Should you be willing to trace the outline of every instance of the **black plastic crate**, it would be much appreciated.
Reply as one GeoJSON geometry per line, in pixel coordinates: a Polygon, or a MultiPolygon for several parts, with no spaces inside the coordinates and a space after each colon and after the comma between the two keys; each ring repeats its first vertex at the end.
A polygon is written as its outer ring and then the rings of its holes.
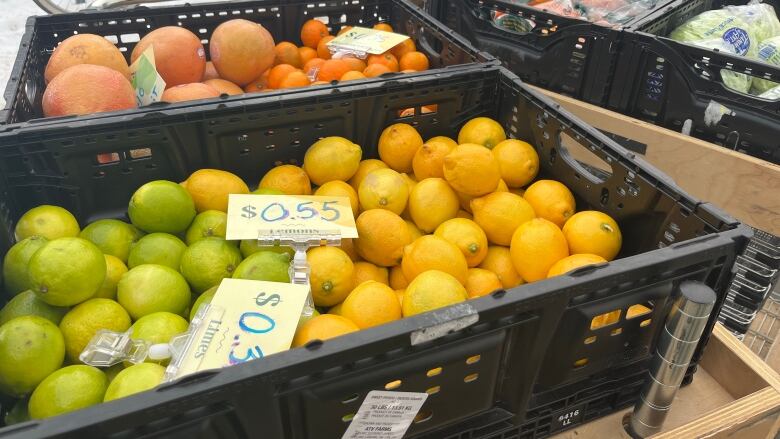
{"type": "MultiPolygon", "coordinates": [[[[732,90],[723,84],[720,73],[723,69],[780,82],[780,68],[760,61],[708,49],[672,40],[666,36],[677,27],[700,13],[725,6],[747,4],[748,0],[677,0],[668,6],[641,20],[624,33],[608,108],[678,131],[689,133],[696,137],[776,163],[780,163],[780,140],[777,135],[780,112],[780,100],[772,101],[732,90]],[[717,114],[720,104],[728,109],[721,117],[706,117],[707,108],[712,105],[710,110],[717,114]]],[[[780,0],[766,0],[771,4],[780,15],[780,0]]]]}
{"type": "MultiPolygon", "coordinates": [[[[5,241],[10,241],[11,226],[26,209],[46,202],[70,209],[82,223],[104,217],[123,217],[130,194],[140,185],[155,178],[179,181],[201,166],[232,170],[251,184],[276,163],[300,163],[308,146],[322,136],[341,135],[361,144],[366,158],[377,156],[376,140],[383,127],[401,121],[414,124],[424,137],[454,134],[465,121],[481,115],[497,118],[511,136],[529,141],[540,152],[542,175],[559,180],[572,189],[579,209],[594,208],[607,212],[619,221],[625,240],[618,260],[425,314],[221,370],[201,373],[155,390],[49,420],[30,422],[0,430],[0,438],[53,436],[117,438],[154,437],[266,437],[290,439],[339,437],[368,392],[401,380],[399,391],[433,392],[422,409],[423,414],[407,433],[415,439],[541,437],[618,410],[634,401],[678,282],[688,279],[703,281],[718,293],[717,311],[723,302],[734,259],[746,245],[751,232],[735,220],[680,190],[668,177],[528,87],[503,68],[495,66],[422,77],[401,77],[381,83],[340,85],[334,91],[311,89],[280,98],[266,95],[233,106],[212,102],[131,119],[117,115],[100,125],[78,119],[45,127],[23,127],[0,135],[0,217],[5,241]],[[479,322],[428,342],[412,345],[412,333],[476,312],[479,322]],[[592,317],[621,309],[620,320],[611,326],[590,330],[592,317]],[[640,303],[653,310],[640,318],[625,320],[626,309],[640,303]],[[555,424],[560,415],[578,410],[583,414],[567,425],[555,424]],[[98,164],[97,154],[115,154],[116,163],[98,164]],[[422,114],[421,107],[436,103],[437,112],[422,114]],[[416,108],[413,116],[399,117],[399,110],[416,108]],[[573,366],[584,357],[590,360],[582,367],[573,366]],[[122,125],[120,134],[111,127],[122,125]]],[[[708,337],[704,335],[693,359],[698,362],[708,337]]],[[[706,335],[716,321],[714,311],[706,335]]]]}
{"type": "MultiPolygon", "coordinates": [[[[122,10],[88,10],[77,13],[30,17],[4,94],[6,105],[0,112],[0,124],[14,124],[42,117],[41,100],[45,87],[43,71],[53,50],[63,40],[77,33],[93,33],[106,37],[117,45],[128,60],[137,41],[150,31],[163,26],[181,26],[201,37],[207,55],[210,35],[219,24],[230,19],[242,18],[262,24],[273,35],[275,42],[290,41],[300,45],[300,28],[307,19],[316,18],[326,22],[334,36],[343,25],[356,25],[371,26],[379,22],[390,22],[396,31],[410,36],[417,44],[419,50],[428,56],[431,70],[413,75],[429,74],[443,68],[495,61],[493,57],[475,49],[465,40],[428,15],[423,10],[406,0],[356,0],[342,1],[330,0],[316,1],[298,0],[286,1],[256,0],[193,4],[152,8],[140,6],[122,10]]],[[[122,114],[157,111],[167,108],[169,104],[157,104],[132,110],[123,110],[122,114]]],[[[105,112],[79,118],[103,118],[105,112]]],[[[49,121],[65,119],[61,117],[45,119],[49,121]]],[[[382,81],[378,78],[367,81],[382,81]]],[[[282,94],[286,91],[275,91],[282,94]]]]}

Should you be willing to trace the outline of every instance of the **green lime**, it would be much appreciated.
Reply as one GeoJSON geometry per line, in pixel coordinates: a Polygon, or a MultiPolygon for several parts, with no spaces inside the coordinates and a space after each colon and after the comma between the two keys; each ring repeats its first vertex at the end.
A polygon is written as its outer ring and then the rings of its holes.
{"type": "Polygon", "coordinates": [[[291,259],[294,255],[294,249],[288,246],[263,246],[259,245],[257,240],[251,239],[253,240],[242,240],[240,244],[240,249],[243,256],[245,258],[249,257],[252,254],[256,253],[260,251],[272,251],[272,252],[288,254],[291,259]]]}
{"type": "Polygon", "coordinates": [[[102,219],[94,222],[85,227],[81,232],[79,236],[90,241],[94,244],[105,254],[115,256],[126,264],[131,245],[143,236],[142,232],[132,225],[125,222],[113,219],[102,219]]]}
{"type": "Polygon", "coordinates": [[[155,264],[167,266],[178,271],[180,265],[181,257],[187,247],[183,241],[174,235],[166,233],[152,233],[140,239],[130,250],[128,261],[128,267],[132,269],[137,266],[145,264],[155,264]]]}
{"type": "Polygon", "coordinates": [[[0,391],[13,396],[22,396],[32,391],[43,380],[62,365],[65,351],[65,346],[62,334],[55,324],[39,316],[23,316],[15,318],[0,326],[0,391]]]}
{"type": "Polygon", "coordinates": [[[48,242],[34,254],[30,261],[28,270],[31,283],[31,288],[44,302],[57,306],[71,306],[79,303],[93,296],[103,284],[106,276],[106,262],[102,253],[93,243],[81,238],[68,237],[56,239],[48,242]]]}
{"type": "Polygon", "coordinates": [[[218,285],[210,288],[198,296],[191,308],[189,315],[189,319],[191,322],[198,310],[201,305],[211,302],[218,289],[218,285]]]}
{"type": "Polygon", "coordinates": [[[159,385],[162,381],[165,371],[165,367],[154,363],[141,363],[130,366],[119,372],[113,381],[109,384],[104,397],[104,402],[122,398],[151,389],[159,385]]]}
{"type": "Polygon", "coordinates": [[[104,255],[106,262],[106,276],[102,285],[98,291],[93,296],[93,298],[103,298],[116,300],[116,295],[117,285],[121,276],[128,271],[127,266],[118,258],[108,254],[104,255]]]}
{"type": "Polygon", "coordinates": [[[117,332],[124,332],[130,327],[131,323],[129,315],[121,305],[113,300],[101,298],[95,298],[86,301],[76,306],[65,315],[60,323],[59,327],[64,337],[67,357],[73,363],[80,363],[79,356],[92,338],[99,330],[105,329],[117,332]]]}
{"type": "Polygon", "coordinates": [[[200,293],[220,283],[222,279],[231,277],[242,259],[240,251],[231,243],[221,238],[213,237],[201,239],[186,249],[182,257],[181,264],[181,272],[196,292],[200,293]]]}
{"type": "Polygon", "coordinates": [[[130,269],[120,280],[117,291],[117,297],[119,302],[128,312],[134,321],[146,315],[162,311],[166,311],[176,314],[182,315],[190,303],[191,297],[190,289],[184,277],[179,273],[169,267],[153,264],[144,264],[130,269]]]}
{"type": "Polygon", "coordinates": [[[64,315],[68,312],[68,308],[62,307],[55,307],[44,302],[30,289],[19,294],[10,300],[0,311],[0,326],[14,318],[27,315],[35,315],[46,319],[57,325],[58,325],[64,315]]]}
{"type": "Polygon", "coordinates": [[[28,421],[30,418],[28,410],[28,398],[23,398],[16,401],[10,411],[7,412],[4,419],[6,425],[12,425],[28,421]]]}
{"type": "Polygon", "coordinates": [[[168,343],[173,336],[186,332],[190,324],[181,316],[168,312],[157,312],[143,316],[133,324],[131,338],[144,340],[152,344],[168,343]]]}
{"type": "Polygon", "coordinates": [[[227,216],[225,212],[214,210],[208,210],[198,214],[195,218],[186,232],[185,241],[188,246],[201,239],[209,237],[218,237],[225,238],[226,234],[227,216]]]}
{"type": "Polygon", "coordinates": [[[94,367],[85,365],[73,365],[59,369],[44,379],[31,395],[28,407],[31,419],[42,419],[85,408],[102,402],[108,385],[108,379],[102,371],[94,367]]]}
{"type": "Polygon", "coordinates": [[[124,363],[120,362],[103,370],[104,374],[105,373],[109,383],[113,381],[115,378],[125,367],[124,363]]]}
{"type": "Polygon", "coordinates": [[[29,261],[36,252],[48,242],[46,238],[39,236],[32,236],[22,240],[11,247],[6,254],[3,261],[3,277],[6,292],[12,296],[26,290],[30,289],[30,283],[28,275],[28,269],[29,261]]]}
{"type": "Polygon", "coordinates": [[[271,188],[257,188],[257,189],[251,192],[251,194],[260,195],[287,195],[282,191],[277,189],[271,188]]]}
{"type": "Polygon", "coordinates": [[[276,282],[282,282],[286,283],[290,282],[288,270],[290,264],[290,260],[287,254],[271,252],[272,251],[261,251],[251,255],[246,259],[240,263],[233,274],[233,278],[242,279],[258,280],[276,282]]]}
{"type": "Polygon", "coordinates": [[[15,230],[15,238],[17,242],[31,236],[41,236],[51,240],[64,237],[76,237],[79,233],[79,226],[77,221],[71,213],[62,207],[49,205],[41,205],[27,211],[18,221],[15,230]]]}
{"type": "Polygon", "coordinates": [[[190,195],[185,188],[174,182],[163,180],[158,180],[144,184],[132,195],[128,208],[128,214],[133,225],[147,232],[165,232],[174,234],[185,231],[192,221],[196,214],[194,203],[190,195]]]}

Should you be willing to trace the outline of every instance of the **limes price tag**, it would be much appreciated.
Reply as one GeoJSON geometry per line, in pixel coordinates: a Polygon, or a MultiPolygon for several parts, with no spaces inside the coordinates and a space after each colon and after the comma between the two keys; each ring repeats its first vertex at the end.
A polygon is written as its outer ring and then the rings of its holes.
{"type": "Polygon", "coordinates": [[[176,378],[202,370],[220,368],[262,358],[268,355],[289,349],[309,292],[309,286],[272,282],[225,278],[221,283],[209,306],[222,311],[214,314],[217,318],[210,318],[208,313],[200,328],[193,334],[194,338],[179,364],[176,378]]]}
{"type": "Polygon", "coordinates": [[[165,82],[156,69],[153,46],[149,46],[141,55],[130,67],[131,77],[131,84],[135,90],[137,105],[142,106],[160,101],[166,86],[165,82]]]}
{"type": "Polygon", "coordinates": [[[358,236],[349,199],[345,197],[278,195],[230,194],[229,199],[226,236],[227,240],[257,239],[260,235],[286,233],[293,235],[299,230],[320,231],[324,234],[338,232],[342,238],[357,238],[358,236]]]}
{"type": "Polygon", "coordinates": [[[326,44],[332,53],[343,52],[369,54],[381,54],[386,52],[409,38],[408,36],[379,30],[360,27],[353,27],[348,31],[338,36],[326,44]]]}

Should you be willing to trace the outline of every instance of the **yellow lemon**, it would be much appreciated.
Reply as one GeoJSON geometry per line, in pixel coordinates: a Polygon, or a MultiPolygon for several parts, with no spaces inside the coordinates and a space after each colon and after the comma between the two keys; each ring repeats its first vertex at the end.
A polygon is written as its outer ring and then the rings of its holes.
{"type": "Polygon", "coordinates": [[[358,331],[360,328],[348,319],[338,315],[328,314],[323,314],[312,318],[299,327],[296,332],[292,343],[292,347],[298,347],[306,345],[309,342],[315,340],[326,340],[353,332],[358,331]]]}
{"type": "Polygon", "coordinates": [[[307,259],[311,271],[310,275],[311,291],[315,306],[333,306],[343,301],[352,289],[353,285],[353,278],[354,264],[343,250],[335,247],[322,246],[310,249],[307,253],[307,259]]]}
{"type": "Polygon", "coordinates": [[[409,220],[405,220],[405,222],[409,231],[411,238],[412,242],[418,238],[424,235],[424,234],[417,226],[413,221],[409,220]]]}
{"type": "Polygon", "coordinates": [[[389,275],[387,267],[380,267],[369,262],[361,261],[354,263],[353,278],[353,288],[354,288],[369,280],[375,281],[389,286],[389,275]]]}
{"type": "Polygon", "coordinates": [[[381,209],[373,209],[362,212],[355,222],[359,237],[354,242],[358,254],[364,259],[377,265],[387,267],[398,265],[403,257],[404,247],[412,242],[408,227],[401,217],[387,210],[381,209]]]}
{"type": "Polygon", "coordinates": [[[342,305],[341,315],[355,323],[359,328],[364,329],[400,319],[402,316],[401,307],[396,294],[388,285],[369,280],[356,287],[348,296],[342,305]]]}
{"type": "Polygon", "coordinates": [[[465,286],[469,298],[475,298],[487,295],[496,290],[502,289],[503,287],[501,282],[496,274],[489,270],[478,268],[471,268],[468,272],[468,278],[465,286]]]}
{"type": "Polygon", "coordinates": [[[430,270],[438,270],[450,274],[464,285],[466,281],[468,268],[465,258],[457,246],[435,235],[426,235],[416,240],[405,248],[401,264],[406,279],[411,282],[421,273],[430,270]]]}
{"type": "Polygon", "coordinates": [[[354,216],[356,217],[359,212],[359,201],[357,193],[350,185],[343,181],[338,180],[334,180],[325,183],[314,192],[314,195],[321,196],[344,197],[348,198],[354,216]]]}
{"type": "Polygon", "coordinates": [[[391,169],[380,169],[369,173],[361,183],[358,192],[360,203],[363,210],[378,209],[385,209],[400,215],[406,207],[409,193],[407,184],[402,175],[391,169]]]}
{"type": "Polygon", "coordinates": [[[403,273],[402,265],[397,265],[390,268],[389,275],[389,286],[395,290],[404,289],[408,286],[408,282],[403,273]]]}
{"type": "Polygon", "coordinates": [[[462,209],[460,209],[456,215],[456,218],[462,218],[466,219],[473,220],[473,215],[467,211],[462,209]]]}
{"type": "Polygon", "coordinates": [[[511,257],[515,268],[522,278],[528,282],[532,282],[546,278],[550,269],[555,263],[569,255],[567,242],[563,234],[557,225],[545,219],[535,218],[520,225],[513,235],[510,248],[511,257]]]}
{"type": "Polygon", "coordinates": [[[525,190],[526,189],[520,188],[511,188],[510,187],[509,192],[520,196],[524,196],[525,190]]]}
{"type": "MultiPolygon", "coordinates": [[[[471,201],[480,197],[457,192],[456,192],[460,203],[461,209],[469,213],[473,213],[471,207],[471,201]]],[[[494,192],[508,192],[509,188],[507,187],[503,180],[499,180],[499,183],[497,187],[494,192]]]]}
{"type": "Polygon", "coordinates": [[[443,178],[443,163],[444,157],[457,147],[456,143],[450,139],[447,141],[434,140],[434,138],[423,144],[414,155],[412,165],[415,177],[420,181],[426,178],[436,177],[443,178]]]}
{"type": "Polygon", "coordinates": [[[545,219],[554,223],[559,227],[563,226],[567,219],[574,215],[576,206],[574,197],[570,190],[560,182],[553,180],[538,180],[528,187],[525,191],[523,198],[530,203],[537,217],[545,219]]]}
{"type": "Polygon", "coordinates": [[[369,173],[379,169],[384,169],[389,167],[385,163],[380,160],[374,159],[368,159],[360,162],[357,170],[353,176],[348,180],[348,184],[354,189],[356,194],[359,189],[360,184],[363,180],[369,173]]]}
{"type": "Polygon", "coordinates": [[[521,197],[507,192],[495,192],[479,198],[472,200],[471,204],[474,220],[485,232],[489,241],[495,244],[506,246],[510,244],[514,232],[521,224],[534,218],[534,211],[530,204],[521,197]]]}
{"type": "MultiPolygon", "coordinates": [[[[404,179],[405,183],[406,182],[409,194],[413,191],[418,182],[410,175],[406,173],[401,173],[401,175],[404,179]]],[[[409,211],[409,204],[407,200],[407,205],[404,211],[401,213],[401,217],[407,220],[412,220],[409,211]]]]}
{"type": "Polygon", "coordinates": [[[414,188],[410,195],[409,202],[409,212],[412,219],[417,226],[423,231],[428,233],[432,232],[442,223],[447,220],[455,217],[459,209],[459,201],[455,192],[447,183],[444,179],[438,178],[426,178],[418,183],[414,188]]]}
{"type": "Polygon", "coordinates": [[[330,181],[338,180],[346,182],[357,172],[362,155],[362,150],[360,146],[343,137],[331,136],[319,140],[309,147],[304,156],[304,169],[313,183],[320,186],[330,181]]]}
{"type": "Polygon", "coordinates": [[[264,175],[259,184],[259,188],[270,189],[276,189],[281,191],[288,195],[311,195],[311,184],[308,176],[304,170],[297,166],[288,164],[275,167],[270,170],[264,175]]]}
{"type": "Polygon", "coordinates": [[[403,302],[403,297],[404,295],[406,290],[404,289],[397,289],[395,290],[394,290],[397,296],[398,301],[401,306],[402,306],[403,302]]]}
{"type": "Polygon", "coordinates": [[[620,250],[622,243],[622,237],[620,229],[615,220],[608,215],[598,211],[584,211],[573,214],[564,225],[562,230],[569,246],[569,250],[571,254],[584,253],[596,254],[609,261],[613,260],[620,250]]]}
{"type": "Polygon", "coordinates": [[[378,143],[378,152],[381,159],[391,168],[399,172],[409,173],[413,171],[412,163],[414,155],[423,143],[422,138],[415,128],[408,124],[402,123],[398,123],[385,128],[381,134],[378,143]]]}
{"type": "Polygon", "coordinates": [[[471,143],[479,144],[491,149],[506,139],[506,134],[502,126],[495,120],[485,117],[478,117],[468,121],[460,130],[458,136],[458,144],[471,143]]]}
{"type": "Polygon", "coordinates": [[[457,246],[464,256],[469,267],[475,267],[480,264],[487,254],[488,248],[487,236],[480,226],[472,220],[461,218],[455,218],[444,222],[436,228],[434,235],[440,237],[457,246]]]}
{"type": "Polygon", "coordinates": [[[549,270],[547,276],[548,278],[564,274],[577,268],[589,265],[608,262],[603,257],[592,254],[574,254],[560,260],[554,264],[552,266],[549,270]]]}
{"type": "Polygon", "coordinates": [[[489,246],[487,254],[479,267],[486,269],[496,274],[505,289],[513,288],[524,283],[523,279],[519,275],[513,264],[509,248],[501,246],[489,246]]]}
{"type": "Polygon", "coordinates": [[[539,169],[539,158],[537,152],[529,143],[514,139],[508,139],[495,146],[491,151],[498,161],[502,178],[509,187],[516,188],[524,186],[530,183],[537,176],[539,169]]]}
{"type": "Polygon", "coordinates": [[[404,317],[415,315],[465,301],[468,297],[465,287],[454,277],[448,273],[437,270],[430,270],[422,273],[413,280],[406,289],[403,298],[402,311],[404,317]]]}
{"type": "Polygon", "coordinates": [[[329,308],[327,312],[327,314],[337,315],[341,315],[341,311],[343,303],[344,302],[340,303],[339,304],[329,308]]]}
{"type": "Polygon", "coordinates": [[[499,164],[489,149],[483,146],[471,143],[466,143],[460,145],[444,157],[443,166],[444,177],[451,186],[457,191],[468,195],[479,196],[495,191],[501,178],[499,164]]]}
{"type": "Polygon", "coordinates": [[[227,211],[228,201],[229,194],[249,194],[249,188],[241,178],[234,174],[226,171],[214,169],[200,169],[191,174],[187,180],[185,187],[193,199],[197,212],[203,212],[208,210],[227,211]]]}

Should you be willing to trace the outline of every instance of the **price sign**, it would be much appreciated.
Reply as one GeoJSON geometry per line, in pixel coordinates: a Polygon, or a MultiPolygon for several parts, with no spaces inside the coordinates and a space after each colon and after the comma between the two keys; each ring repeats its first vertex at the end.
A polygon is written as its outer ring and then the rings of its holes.
{"type": "Polygon", "coordinates": [[[142,106],[160,101],[162,94],[165,90],[166,84],[157,71],[154,56],[153,46],[149,46],[135,62],[130,66],[131,78],[131,84],[135,90],[137,105],[142,106]]]}
{"type": "Polygon", "coordinates": [[[348,31],[338,36],[327,43],[328,49],[333,53],[341,52],[369,54],[382,54],[409,38],[408,36],[379,30],[360,27],[353,27],[348,31]]]}
{"type": "Polygon", "coordinates": [[[342,238],[358,238],[356,227],[349,199],[345,197],[272,195],[231,194],[229,198],[226,240],[255,239],[264,234],[277,234],[287,232],[294,234],[300,230],[309,230],[320,231],[324,234],[338,232],[342,238]]]}
{"type": "Polygon", "coordinates": [[[225,278],[221,283],[210,306],[221,311],[212,318],[207,314],[202,324],[192,336],[192,341],[179,364],[176,378],[202,370],[220,368],[262,358],[268,355],[289,349],[304,305],[309,294],[309,286],[283,283],[225,278]]]}

